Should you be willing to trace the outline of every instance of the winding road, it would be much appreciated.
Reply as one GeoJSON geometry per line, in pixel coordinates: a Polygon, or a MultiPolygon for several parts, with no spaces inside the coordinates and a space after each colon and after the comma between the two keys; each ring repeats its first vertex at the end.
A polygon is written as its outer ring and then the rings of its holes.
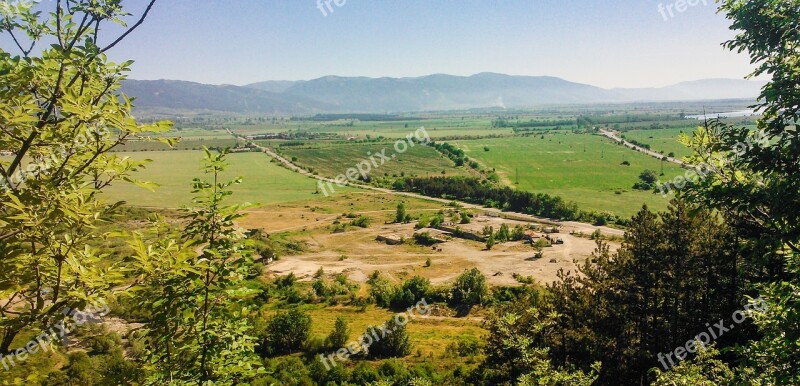
{"type": "MultiPolygon", "coordinates": [[[[600,134],[609,138],[616,142],[622,142],[625,146],[646,154],[660,160],[665,158],[663,154],[650,150],[634,144],[623,139],[619,135],[619,133],[611,130],[604,129],[600,129],[600,134]]],[[[666,157],[666,161],[677,164],[683,167],[685,164],[684,162],[676,158],[672,157],[666,157]]]]}
{"type": "MultiPolygon", "coordinates": [[[[414,198],[448,204],[455,201],[464,208],[478,210],[496,215],[499,217],[512,217],[516,220],[526,221],[536,223],[561,227],[563,232],[582,232],[586,234],[590,234],[596,230],[608,236],[623,236],[625,232],[622,230],[608,227],[591,225],[592,224],[568,221],[560,221],[518,213],[506,212],[493,208],[488,208],[478,205],[456,200],[452,200],[432,197],[410,192],[404,192],[351,182],[347,182],[347,186],[389,194],[414,198]]],[[[261,146],[252,141],[248,141],[264,153],[280,162],[284,166],[292,171],[323,182],[329,182],[333,184],[337,184],[334,179],[320,176],[309,172],[293,163],[289,160],[281,156],[268,147],[261,146]]],[[[247,140],[242,136],[236,134],[226,127],[226,130],[230,135],[243,140],[247,140]]]]}

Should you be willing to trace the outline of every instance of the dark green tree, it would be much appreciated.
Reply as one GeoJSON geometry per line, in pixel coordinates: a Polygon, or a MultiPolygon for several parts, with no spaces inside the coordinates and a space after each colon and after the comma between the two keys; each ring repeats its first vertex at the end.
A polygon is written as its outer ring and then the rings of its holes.
{"type": "Polygon", "coordinates": [[[406,222],[407,215],[406,211],[405,204],[401,202],[397,206],[395,218],[395,223],[402,223],[406,222]]]}
{"type": "Polygon", "coordinates": [[[750,271],[758,282],[756,286],[767,305],[766,310],[755,314],[756,325],[764,336],[744,350],[743,356],[749,360],[748,369],[740,369],[740,373],[751,374],[745,383],[778,384],[799,384],[800,376],[795,369],[800,368],[800,351],[793,347],[800,337],[800,218],[800,137],[797,130],[800,119],[800,52],[797,48],[800,44],[800,20],[797,16],[800,0],[724,0],[719,9],[731,22],[731,28],[737,35],[724,46],[734,51],[747,53],[756,67],[750,77],[769,77],[769,82],[762,89],[756,108],[762,113],[755,130],[730,125],[720,121],[712,121],[692,136],[682,138],[695,153],[688,159],[690,164],[701,165],[707,173],[682,191],[687,197],[728,215],[742,235],[744,247],[751,250],[750,271]]]}
{"type": "Polygon", "coordinates": [[[453,285],[451,300],[452,304],[456,306],[470,307],[483,304],[487,300],[489,292],[485,276],[476,268],[472,268],[459,275],[453,285]]]}
{"type": "Polygon", "coordinates": [[[327,339],[327,344],[330,349],[336,350],[346,345],[348,341],[350,333],[347,323],[345,319],[341,317],[337,317],[334,328],[328,336],[327,339]]]}
{"type": "Polygon", "coordinates": [[[261,339],[260,352],[264,355],[287,354],[299,351],[308,338],[312,321],[310,316],[303,312],[297,309],[293,309],[287,312],[280,312],[273,316],[268,322],[263,335],[261,339]]]}
{"type": "Polygon", "coordinates": [[[412,346],[407,331],[406,326],[407,320],[398,322],[397,318],[393,318],[386,322],[385,327],[369,327],[365,333],[372,336],[374,340],[368,349],[368,357],[373,358],[394,358],[405,357],[411,353],[412,346]]]}

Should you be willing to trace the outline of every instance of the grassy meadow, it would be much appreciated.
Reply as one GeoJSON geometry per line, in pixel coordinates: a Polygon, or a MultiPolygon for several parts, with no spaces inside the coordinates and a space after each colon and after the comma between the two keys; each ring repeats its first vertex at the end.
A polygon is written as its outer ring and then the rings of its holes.
{"type": "MultiPolygon", "coordinates": [[[[156,183],[160,185],[155,192],[127,183],[120,182],[111,187],[106,193],[110,199],[127,201],[131,205],[174,208],[190,204],[192,178],[203,177],[202,162],[203,153],[199,151],[166,151],[162,152],[133,152],[119,154],[136,159],[152,159],[145,169],[135,174],[137,179],[156,183]]],[[[233,188],[234,194],[230,200],[231,203],[242,203],[246,202],[264,204],[305,200],[315,198],[316,181],[288,170],[271,161],[270,157],[261,153],[241,153],[228,155],[229,167],[223,178],[243,177],[243,183],[233,188]]]]}
{"type": "MultiPolygon", "coordinates": [[[[610,211],[617,214],[629,216],[635,214],[645,203],[655,209],[667,208],[667,200],[650,192],[632,190],[633,184],[638,181],[639,174],[647,168],[661,173],[662,162],[656,159],[616,144],[605,138],[595,135],[561,132],[540,136],[458,141],[452,141],[471,157],[490,168],[495,168],[504,183],[524,190],[560,196],[567,200],[576,202],[581,208],[602,211],[610,211]],[[629,162],[630,166],[621,165],[625,161],[629,162]]],[[[683,172],[676,164],[663,163],[665,176],[673,176],[683,172]]]]}
{"type": "MultiPolygon", "coordinates": [[[[395,142],[367,143],[347,143],[327,144],[320,141],[306,147],[283,147],[282,152],[290,158],[296,157],[296,164],[311,168],[316,172],[324,176],[333,177],[346,172],[348,168],[355,167],[357,163],[369,159],[367,154],[381,153],[382,149],[386,149],[385,156],[391,157],[395,152],[393,146],[395,142]]],[[[417,145],[409,149],[390,161],[380,164],[381,158],[374,156],[380,167],[373,170],[372,175],[382,175],[387,174],[391,176],[399,175],[424,177],[428,176],[449,175],[447,176],[463,175],[468,172],[463,168],[456,168],[453,162],[439,154],[436,150],[428,146],[417,145]]]]}
{"type": "Polygon", "coordinates": [[[388,121],[372,121],[344,120],[323,122],[311,121],[283,121],[276,123],[264,123],[247,125],[241,124],[231,125],[231,129],[239,134],[248,135],[286,132],[288,131],[314,133],[333,133],[345,137],[376,138],[380,136],[392,139],[403,138],[421,127],[425,128],[429,135],[434,139],[446,137],[470,136],[507,135],[514,134],[510,128],[491,128],[492,117],[485,117],[452,116],[454,117],[444,117],[388,121]]]}
{"type": "Polygon", "coordinates": [[[678,141],[680,133],[691,133],[693,128],[688,127],[681,129],[676,129],[634,130],[628,131],[623,133],[626,139],[633,140],[650,145],[652,150],[665,154],[673,153],[679,158],[687,156],[691,154],[690,150],[678,141]]]}

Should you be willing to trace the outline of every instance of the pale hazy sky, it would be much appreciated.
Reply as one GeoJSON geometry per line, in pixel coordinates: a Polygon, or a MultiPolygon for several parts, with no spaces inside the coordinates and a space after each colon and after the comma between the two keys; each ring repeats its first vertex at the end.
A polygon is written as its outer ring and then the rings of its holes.
{"type": "MultiPolygon", "coordinates": [[[[746,56],[725,51],[720,44],[733,36],[723,15],[717,14],[714,0],[689,0],[682,13],[675,6],[678,0],[346,0],[340,8],[331,1],[332,12],[325,7],[326,17],[318,7],[318,0],[159,0],[146,24],[111,54],[112,59],[136,59],[132,79],[175,79],[217,84],[243,84],[265,80],[288,80],[311,79],[326,75],[382,77],[420,76],[435,73],[469,75],[485,71],[518,75],[547,75],[604,87],[651,87],[704,78],[742,78],[752,69],[746,56]]],[[[130,0],[131,9],[138,13],[145,0],[130,0]]]]}

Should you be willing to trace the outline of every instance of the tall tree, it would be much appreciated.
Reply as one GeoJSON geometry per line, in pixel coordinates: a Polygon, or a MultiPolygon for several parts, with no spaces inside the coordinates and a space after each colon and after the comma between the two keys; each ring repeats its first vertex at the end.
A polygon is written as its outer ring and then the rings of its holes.
{"type": "Polygon", "coordinates": [[[185,209],[187,223],[180,242],[161,237],[153,243],[138,242],[131,245],[135,251],[134,274],[141,279],[131,294],[141,309],[148,311],[152,318],[144,329],[148,337],[147,360],[154,370],[151,380],[151,384],[232,384],[248,382],[258,373],[259,364],[255,351],[255,337],[251,335],[247,309],[241,305],[243,299],[253,295],[256,291],[246,288],[243,282],[252,263],[251,251],[245,249],[243,233],[234,226],[234,222],[243,216],[237,213],[241,206],[224,205],[224,199],[232,194],[230,187],[241,180],[221,181],[220,176],[226,166],[225,153],[214,154],[205,149],[205,170],[210,180],[195,179],[193,193],[197,194],[194,200],[195,208],[185,209]]]}
{"type": "Polygon", "coordinates": [[[25,329],[42,330],[64,320],[63,309],[80,309],[104,296],[121,276],[118,268],[103,266],[104,254],[86,245],[100,236],[95,228],[120,205],[102,202],[100,195],[104,188],[118,181],[131,180],[131,173],[142,167],[143,163],[120,157],[110,151],[132,137],[145,132],[160,132],[170,127],[165,123],[140,125],[131,114],[131,100],[118,91],[132,62],[111,63],[105,54],[142,24],[156,1],[151,0],[132,26],[127,27],[122,20],[129,16],[119,0],[56,0],[50,13],[44,14],[34,10],[34,1],[2,2],[0,9],[0,30],[15,47],[9,51],[0,48],[0,151],[12,153],[10,159],[0,158],[0,354],[7,354],[19,333],[25,329]],[[120,36],[100,36],[108,24],[122,24],[126,29],[120,36]]]}
{"type": "MultiPolygon", "coordinates": [[[[709,212],[679,201],[674,201],[668,212],[655,215],[645,208],[633,218],[621,248],[613,254],[606,244],[601,243],[593,258],[584,263],[576,273],[560,271],[560,280],[549,287],[553,296],[552,311],[557,313],[555,333],[538,338],[551,348],[552,358],[558,365],[577,365],[586,371],[598,360],[604,364],[600,379],[603,384],[647,382],[649,368],[658,366],[658,354],[670,352],[706,329],[706,324],[728,317],[737,309],[741,294],[737,278],[738,247],[731,239],[731,230],[709,212]]],[[[717,341],[727,347],[738,341],[743,341],[748,331],[744,326],[717,341]]]]}
{"type": "Polygon", "coordinates": [[[711,172],[683,190],[686,195],[730,216],[753,251],[752,264],[762,284],[756,287],[766,302],[766,310],[755,314],[756,325],[765,336],[743,352],[752,367],[741,372],[757,377],[746,382],[768,384],[800,384],[800,354],[796,348],[800,337],[800,320],[797,316],[800,309],[800,149],[800,132],[797,127],[800,116],[800,37],[799,0],[725,0],[719,8],[732,23],[736,36],[725,44],[727,48],[748,54],[756,68],[750,77],[762,76],[770,79],[762,91],[756,108],[763,113],[757,124],[757,131],[713,121],[691,138],[683,138],[695,151],[689,162],[703,165],[711,172]]]}

